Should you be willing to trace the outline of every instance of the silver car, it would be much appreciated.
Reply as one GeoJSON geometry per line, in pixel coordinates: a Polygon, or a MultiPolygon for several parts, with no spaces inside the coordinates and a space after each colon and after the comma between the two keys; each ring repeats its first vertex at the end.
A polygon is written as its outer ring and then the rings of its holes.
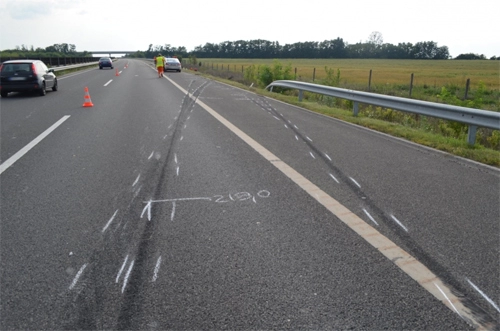
{"type": "Polygon", "coordinates": [[[173,70],[179,72],[181,72],[182,68],[182,66],[180,62],[177,58],[166,58],[165,60],[164,71],[173,70]]]}

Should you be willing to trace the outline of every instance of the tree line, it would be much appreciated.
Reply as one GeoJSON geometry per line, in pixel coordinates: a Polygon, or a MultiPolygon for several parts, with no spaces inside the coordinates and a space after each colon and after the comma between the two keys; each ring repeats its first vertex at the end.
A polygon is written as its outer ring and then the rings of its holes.
{"type": "Polygon", "coordinates": [[[35,48],[33,45],[29,46],[24,45],[17,46],[13,49],[9,49],[0,51],[0,56],[3,57],[90,57],[93,55],[91,53],[86,51],[80,52],[76,51],[76,44],[60,43],[62,44],[54,44],[50,46],[43,48],[39,47],[35,48]]]}
{"type": "MultiPolygon", "coordinates": [[[[314,41],[299,42],[281,45],[278,41],[270,41],[261,39],[249,40],[226,41],[219,43],[208,43],[196,47],[189,53],[185,46],[173,47],[169,44],[157,45],[150,44],[147,50],[143,51],[139,50],[129,55],[129,57],[144,58],[152,58],[160,53],[167,56],[206,58],[261,58],[265,59],[294,58],[315,59],[342,58],[365,59],[369,58],[380,59],[451,59],[447,46],[439,46],[435,41],[426,41],[413,43],[400,43],[396,45],[388,43],[383,43],[382,35],[378,32],[372,32],[367,41],[350,44],[339,38],[320,42],[314,41]]],[[[42,48],[29,47],[22,45],[10,50],[4,50],[0,51],[0,57],[82,57],[93,56],[88,51],[78,52],[75,44],[61,43],[42,48]]],[[[459,54],[455,59],[486,59],[485,56],[472,53],[459,54]]],[[[491,60],[500,60],[500,57],[492,56],[491,60]]]]}

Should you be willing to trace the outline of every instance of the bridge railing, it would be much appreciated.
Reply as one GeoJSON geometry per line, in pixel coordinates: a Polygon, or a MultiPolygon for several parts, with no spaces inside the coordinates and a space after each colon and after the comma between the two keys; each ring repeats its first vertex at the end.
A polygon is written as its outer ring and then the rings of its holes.
{"type": "Polygon", "coordinates": [[[287,80],[279,80],[271,83],[265,88],[271,91],[274,86],[299,90],[299,101],[302,101],[304,91],[330,96],[353,101],[353,112],[354,116],[358,116],[359,107],[359,103],[368,104],[401,111],[444,119],[463,123],[468,125],[468,144],[474,145],[476,136],[477,128],[482,127],[498,130],[500,130],[500,113],[496,112],[437,103],[403,98],[358,91],[344,89],[321,85],[303,82],[287,80]]]}

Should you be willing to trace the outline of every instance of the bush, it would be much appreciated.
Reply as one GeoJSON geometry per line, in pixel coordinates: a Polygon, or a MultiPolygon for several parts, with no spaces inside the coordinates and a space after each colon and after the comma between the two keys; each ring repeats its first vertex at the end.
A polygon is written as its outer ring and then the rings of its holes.
{"type": "Polygon", "coordinates": [[[245,68],[244,73],[244,77],[245,83],[249,84],[252,83],[257,83],[257,70],[256,66],[252,64],[252,65],[249,66],[245,68]]]}
{"type": "Polygon", "coordinates": [[[337,69],[337,71],[336,75],[334,69],[330,68],[329,68],[325,66],[326,78],[322,81],[323,85],[325,85],[335,87],[339,86],[340,82],[340,69],[337,69]]]}
{"type": "Polygon", "coordinates": [[[265,65],[260,66],[259,69],[258,77],[260,85],[264,87],[270,85],[273,81],[280,80],[291,80],[293,77],[292,72],[292,68],[290,64],[284,67],[278,60],[274,60],[272,67],[265,65]]]}

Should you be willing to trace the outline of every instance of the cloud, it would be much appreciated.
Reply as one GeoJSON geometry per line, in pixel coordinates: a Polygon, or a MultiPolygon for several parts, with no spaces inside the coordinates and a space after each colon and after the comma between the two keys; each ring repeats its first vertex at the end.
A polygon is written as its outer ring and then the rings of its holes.
{"type": "Polygon", "coordinates": [[[10,0],[5,2],[3,10],[14,20],[30,20],[40,18],[51,15],[53,11],[61,9],[65,10],[75,8],[82,1],[78,0],[10,0]]]}
{"type": "Polygon", "coordinates": [[[51,5],[43,5],[37,1],[8,1],[5,6],[5,10],[9,15],[12,18],[16,20],[26,20],[35,19],[41,16],[45,16],[51,13],[51,5]]]}

